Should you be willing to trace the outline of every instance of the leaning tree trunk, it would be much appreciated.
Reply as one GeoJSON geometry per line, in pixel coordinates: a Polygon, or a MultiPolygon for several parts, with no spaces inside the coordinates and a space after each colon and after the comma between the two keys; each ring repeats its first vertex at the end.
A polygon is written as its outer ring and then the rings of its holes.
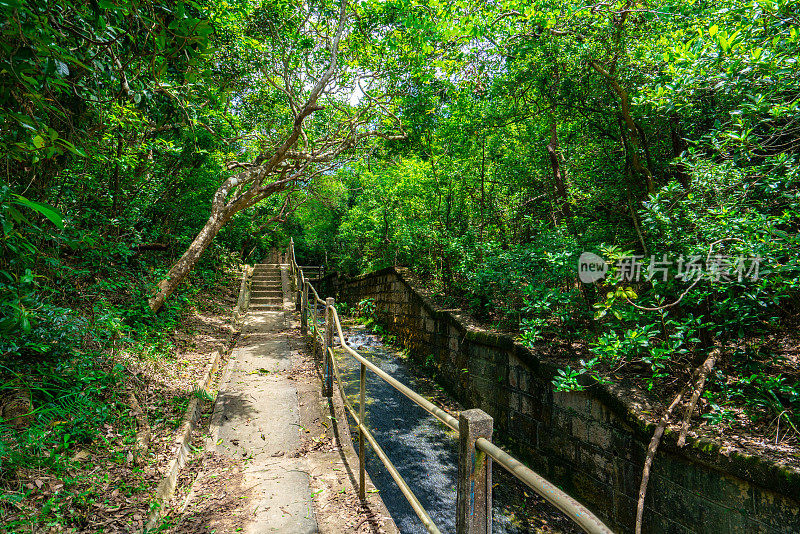
{"type": "Polygon", "coordinates": [[[546,148],[550,160],[553,176],[553,180],[556,200],[554,218],[558,223],[566,219],[568,228],[573,235],[577,235],[576,234],[572,218],[572,214],[564,178],[559,159],[558,150],[558,141],[557,124],[554,118],[550,125],[551,134],[551,138],[546,148]]]}
{"type": "MultiPolygon", "coordinates": [[[[375,137],[387,139],[405,139],[406,135],[397,119],[401,135],[392,135],[378,130],[356,131],[363,119],[360,114],[341,128],[342,134],[332,140],[328,138],[319,141],[325,148],[302,150],[292,150],[303,132],[303,121],[314,112],[326,109],[318,102],[338,68],[338,51],[348,12],[348,1],[341,1],[337,29],[328,47],[332,52],[327,66],[308,93],[307,99],[302,107],[292,106],[294,118],[292,130],[283,142],[271,153],[263,152],[251,163],[228,162],[227,170],[244,169],[238,173],[228,177],[217,190],[212,200],[212,212],[207,222],[186,251],[157,286],[155,293],[149,300],[149,306],[153,312],[157,312],[196,264],[203,253],[224,225],[238,212],[253,206],[262,200],[276,193],[297,191],[297,181],[308,180],[322,173],[326,168],[318,169],[316,165],[328,165],[328,169],[333,168],[333,161],[341,154],[355,146],[360,140],[375,137]]],[[[288,196],[279,213],[272,221],[277,220],[285,213],[289,201],[288,196]]],[[[294,96],[287,93],[291,100],[294,96]]]]}
{"type": "Polygon", "coordinates": [[[629,136],[631,147],[630,153],[632,166],[635,171],[645,176],[648,194],[655,194],[655,189],[654,178],[649,168],[642,163],[638,152],[643,140],[639,138],[639,133],[635,122],[631,113],[631,106],[629,94],[622,86],[612,73],[602,67],[595,61],[591,61],[590,65],[607,80],[613,91],[617,94],[620,99],[620,109],[621,117],[629,132],[629,136]]]}
{"type": "Polygon", "coordinates": [[[170,269],[166,276],[158,285],[155,295],[149,299],[149,306],[153,312],[157,312],[162,306],[164,302],[177,288],[186,276],[198,262],[203,253],[230,217],[225,212],[213,211],[207,222],[181,257],[170,269]]]}

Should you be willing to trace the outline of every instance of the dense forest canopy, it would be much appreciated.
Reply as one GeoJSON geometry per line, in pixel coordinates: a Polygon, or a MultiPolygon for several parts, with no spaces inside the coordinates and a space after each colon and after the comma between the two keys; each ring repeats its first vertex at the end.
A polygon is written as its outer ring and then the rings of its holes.
{"type": "MultiPolygon", "coordinates": [[[[6,392],[30,388],[35,406],[77,392],[103,399],[105,384],[119,379],[113,355],[126,348],[167,350],[170,330],[194,292],[226,275],[222,266],[256,262],[294,237],[299,261],[353,274],[399,264],[424,275],[446,307],[461,306],[533,347],[571,344],[577,356],[556,378],[557,387],[577,389],[629,372],[638,386],[668,395],[713,353],[703,400],[706,421],[722,429],[738,420],[791,430],[795,444],[800,420],[796,326],[800,303],[800,217],[800,4],[789,0],[516,1],[313,0],[309,1],[7,0],[0,2],[0,144],[4,178],[0,188],[0,356],[6,392]],[[584,251],[598,255],[608,276],[586,284],[577,266],[584,251]]],[[[80,406],[37,411],[40,434],[28,443],[39,452],[63,437],[51,422],[71,416],[74,437],[111,417],[102,411],[77,418],[80,406]]],[[[2,445],[0,469],[12,469],[27,456],[2,445]]]]}
{"type": "MultiPolygon", "coordinates": [[[[583,388],[587,374],[603,382],[630,370],[643,387],[661,392],[690,378],[695,368],[713,353],[712,367],[722,360],[704,391],[705,418],[723,426],[742,414],[731,406],[746,406],[747,418],[796,427],[799,393],[794,334],[798,310],[798,105],[798,5],[790,2],[549,2],[440,5],[432,2],[422,9],[439,21],[427,34],[422,50],[432,68],[414,76],[408,91],[397,98],[409,136],[389,143],[320,183],[319,195],[308,200],[287,222],[305,259],[352,274],[403,264],[426,276],[444,306],[464,305],[485,321],[518,333],[523,343],[540,348],[566,342],[585,349],[555,380],[559,388],[583,388]],[[578,261],[584,251],[601,257],[609,276],[590,284],[579,280],[578,261]]],[[[406,24],[415,28],[417,12],[409,13],[406,24]]]]}

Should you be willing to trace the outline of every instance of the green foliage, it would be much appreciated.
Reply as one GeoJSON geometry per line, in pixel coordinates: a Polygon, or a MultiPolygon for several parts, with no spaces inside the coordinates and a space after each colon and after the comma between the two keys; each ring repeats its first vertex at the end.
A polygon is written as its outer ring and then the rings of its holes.
{"type": "Polygon", "coordinates": [[[552,381],[554,387],[556,391],[582,391],[586,389],[587,385],[595,383],[606,384],[611,382],[596,368],[601,359],[596,357],[588,360],[579,359],[580,368],[574,370],[568,365],[563,368],[558,370],[552,381]]]}
{"type": "Polygon", "coordinates": [[[586,388],[578,382],[579,377],[585,373],[581,370],[575,370],[568,365],[564,368],[558,370],[556,375],[553,380],[553,383],[557,391],[581,391],[586,388]]]}
{"type": "Polygon", "coordinates": [[[710,402],[711,412],[705,415],[711,421],[717,423],[729,422],[733,417],[733,407],[741,406],[750,419],[765,421],[769,426],[782,434],[792,433],[797,437],[800,433],[800,385],[795,377],[785,376],[783,372],[769,373],[765,371],[783,363],[783,357],[774,356],[771,350],[765,347],[749,346],[743,349],[737,349],[733,355],[736,374],[731,377],[718,376],[711,387],[702,394],[710,402]]]}
{"type": "Polygon", "coordinates": [[[62,215],[52,207],[31,201],[20,195],[12,193],[8,186],[0,184],[0,222],[3,232],[0,244],[0,257],[7,260],[0,265],[0,333],[0,354],[22,352],[41,353],[47,351],[54,334],[49,327],[53,322],[64,323],[55,318],[63,315],[65,310],[44,303],[38,290],[39,281],[34,273],[34,259],[40,252],[30,234],[44,231],[20,211],[21,206],[45,217],[51,223],[63,229],[62,215]]]}
{"type": "MultiPolygon", "coordinates": [[[[313,255],[351,274],[402,264],[418,272],[444,307],[462,306],[502,329],[516,329],[527,346],[558,342],[583,342],[587,353],[554,379],[562,390],[588,386],[577,378],[586,375],[598,380],[626,372],[651,390],[687,377],[715,345],[727,352],[744,343],[789,331],[800,304],[800,237],[800,162],[797,158],[798,77],[798,3],[730,0],[713,4],[657,2],[634,12],[618,1],[590,10],[581,2],[521,2],[506,0],[477,9],[465,2],[425,5],[438,25],[420,23],[421,12],[396,15],[405,24],[419,28],[416,57],[426,56],[429,64],[410,62],[406,93],[399,98],[403,119],[410,127],[407,141],[387,143],[368,159],[339,169],[339,189],[327,182],[328,199],[294,221],[306,241],[315,243],[313,255]],[[730,280],[707,268],[700,282],[678,277],[677,261],[708,257],[710,263],[742,258],[730,280]],[[595,251],[608,261],[608,277],[593,284],[580,283],[574,266],[583,251],[595,251]],[[644,275],[666,258],[672,262],[665,276],[626,280],[617,262],[636,254],[644,275]]],[[[731,420],[731,404],[762,399],[749,413],[754,419],[767,412],[787,423],[798,412],[790,393],[769,394],[783,386],[747,389],[746,396],[721,396],[708,420],[722,424],[731,420]]],[[[731,379],[746,362],[736,350],[725,362],[726,377],[712,377],[711,391],[731,379]]],[[[793,384],[798,377],[761,364],[748,372],[764,383],[778,376],[793,384]]]]}
{"type": "Polygon", "coordinates": [[[104,2],[102,11],[89,4],[78,2],[31,2],[11,1],[2,5],[3,23],[0,44],[4,52],[0,61],[0,100],[4,104],[0,115],[5,125],[0,144],[6,157],[14,161],[45,168],[56,158],[86,157],[86,119],[96,103],[107,103],[123,93],[137,106],[165,105],[157,96],[158,86],[164,93],[196,75],[198,62],[207,46],[211,27],[209,21],[202,19],[199,4],[178,2],[173,9],[157,3],[104,2]]]}
{"type": "MultiPolygon", "coordinates": [[[[110,424],[119,424],[127,409],[119,400],[116,387],[122,376],[120,366],[109,366],[99,354],[94,353],[57,361],[44,361],[32,364],[32,368],[2,368],[4,375],[12,377],[0,385],[0,395],[16,394],[21,391],[29,393],[32,406],[32,423],[20,430],[0,424],[0,471],[4,479],[22,469],[49,470],[65,480],[65,491],[70,492],[69,471],[71,464],[69,458],[80,447],[106,440],[98,429],[110,424]]],[[[52,504],[58,508],[58,501],[52,504]]]]}
{"type": "Polygon", "coordinates": [[[387,332],[384,326],[377,322],[375,314],[376,307],[374,299],[369,298],[359,301],[351,310],[358,322],[369,328],[379,335],[385,335],[387,332]]]}

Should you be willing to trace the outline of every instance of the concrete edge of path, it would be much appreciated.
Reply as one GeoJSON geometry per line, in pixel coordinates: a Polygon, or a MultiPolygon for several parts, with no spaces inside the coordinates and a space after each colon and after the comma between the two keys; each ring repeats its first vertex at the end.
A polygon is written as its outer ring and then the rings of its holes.
{"type": "MultiPolygon", "coordinates": [[[[217,372],[223,355],[228,353],[234,345],[246,312],[249,298],[249,278],[251,274],[249,267],[245,266],[245,275],[240,289],[239,304],[244,300],[245,304],[243,311],[238,304],[234,314],[232,324],[234,331],[225,343],[213,350],[207,363],[202,378],[197,381],[194,387],[193,396],[186,410],[174,442],[175,452],[167,470],[166,474],[156,488],[154,497],[151,502],[151,510],[141,532],[145,534],[156,526],[163,516],[164,507],[174,493],[177,486],[177,481],[181,470],[186,463],[190,450],[189,446],[195,429],[200,418],[200,403],[198,395],[210,395],[209,391],[213,378],[217,372]]],[[[225,371],[229,373],[230,362],[225,371]]],[[[219,383],[224,383],[225,374],[219,383]]]]}
{"type": "Polygon", "coordinates": [[[190,451],[189,446],[194,431],[200,418],[200,401],[197,394],[208,394],[211,382],[218,369],[222,356],[225,352],[225,347],[220,347],[213,351],[202,378],[197,381],[193,396],[184,415],[182,423],[177,432],[174,444],[175,452],[164,477],[156,488],[154,498],[151,502],[153,510],[149,515],[142,532],[145,533],[154,528],[162,516],[165,503],[170,499],[176,488],[178,476],[188,457],[190,451]]]}
{"type": "Polygon", "coordinates": [[[243,274],[241,282],[239,295],[234,313],[234,324],[241,324],[248,310],[252,289],[252,277],[255,267],[245,264],[243,267],[243,274]]]}

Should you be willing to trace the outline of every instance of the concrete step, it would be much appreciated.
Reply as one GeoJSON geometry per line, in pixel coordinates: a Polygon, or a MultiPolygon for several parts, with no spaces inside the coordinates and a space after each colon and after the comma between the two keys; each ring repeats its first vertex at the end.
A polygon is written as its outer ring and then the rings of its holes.
{"type": "Polygon", "coordinates": [[[283,292],[279,289],[254,289],[252,292],[252,297],[264,297],[283,298],[283,292]]]}
{"type": "Polygon", "coordinates": [[[280,298],[260,297],[262,298],[252,298],[250,302],[251,305],[260,304],[273,304],[278,305],[278,304],[282,305],[284,299],[280,298]]]}
{"type": "Polygon", "coordinates": [[[257,311],[283,311],[283,304],[250,304],[250,310],[257,311]]]}
{"type": "Polygon", "coordinates": [[[254,291],[282,291],[282,285],[274,283],[257,283],[259,282],[251,284],[251,289],[254,291]]]}
{"type": "Polygon", "coordinates": [[[251,301],[256,300],[258,300],[269,299],[283,302],[283,296],[284,295],[281,294],[277,295],[252,295],[251,297],[251,301]]]}

